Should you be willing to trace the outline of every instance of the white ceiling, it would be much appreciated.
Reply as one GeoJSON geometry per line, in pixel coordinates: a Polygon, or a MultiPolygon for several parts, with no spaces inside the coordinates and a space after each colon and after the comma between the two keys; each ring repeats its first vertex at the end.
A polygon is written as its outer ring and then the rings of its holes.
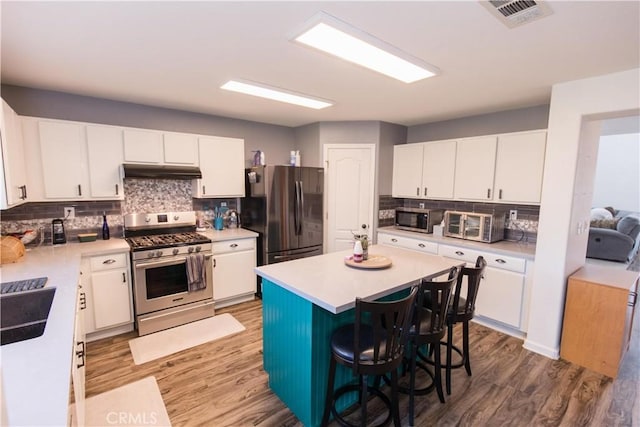
{"type": "Polygon", "coordinates": [[[640,1],[551,1],[552,16],[509,30],[476,1],[368,2],[18,2],[1,1],[1,83],[65,92],[295,127],[319,121],[376,120],[411,125],[549,103],[552,84],[640,67],[640,1]],[[291,42],[290,37],[307,19],[322,10],[441,69],[442,75],[411,84],[402,83],[291,42]],[[335,101],[334,106],[318,111],[220,90],[220,86],[231,78],[250,80],[335,101]]]}

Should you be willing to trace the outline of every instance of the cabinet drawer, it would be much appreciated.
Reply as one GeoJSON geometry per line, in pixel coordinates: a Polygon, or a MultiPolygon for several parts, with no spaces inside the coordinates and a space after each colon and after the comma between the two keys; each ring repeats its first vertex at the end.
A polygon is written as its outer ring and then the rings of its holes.
{"type": "Polygon", "coordinates": [[[215,242],[212,245],[212,250],[214,254],[217,254],[229,252],[234,252],[255,249],[255,238],[250,238],[248,239],[231,240],[227,241],[215,242]]]}
{"type": "Polygon", "coordinates": [[[483,256],[487,263],[487,266],[516,272],[525,273],[526,261],[525,259],[474,250],[472,249],[441,245],[439,247],[438,254],[447,257],[462,260],[474,264],[478,256],[483,256]]]}
{"type": "Polygon", "coordinates": [[[118,268],[126,268],[127,253],[121,253],[119,254],[114,254],[99,256],[91,257],[90,259],[91,271],[97,271],[118,268]]]}
{"type": "Polygon", "coordinates": [[[438,245],[432,242],[393,235],[382,233],[378,233],[378,243],[393,246],[409,249],[432,254],[438,254],[438,245]]]}

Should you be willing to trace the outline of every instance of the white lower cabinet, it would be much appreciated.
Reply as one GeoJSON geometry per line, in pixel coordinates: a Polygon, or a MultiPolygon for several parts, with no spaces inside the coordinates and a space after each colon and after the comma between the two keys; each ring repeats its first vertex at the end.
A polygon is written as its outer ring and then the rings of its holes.
{"type": "Polygon", "coordinates": [[[121,333],[127,330],[132,330],[134,320],[132,302],[132,296],[128,252],[83,258],[81,265],[82,279],[87,296],[87,308],[85,322],[86,332],[91,335],[92,340],[121,333]]]}
{"type": "Polygon", "coordinates": [[[86,354],[85,323],[84,325],[86,306],[86,295],[82,282],[79,285],[75,320],[73,358],[71,378],[73,389],[73,409],[69,411],[69,426],[85,426],[85,368],[86,354]]]}
{"type": "Polygon", "coordinates": [[[377,243],[392,246],[415,250],[422,252],[434,254],[438,254],[438,244],[424,240],[395,235],[382,232],[378,232],[377,239],[377,243]]]}
{"type": "Polygon", "coordinates": [[[256,266],[256,251],[255,238],[213,242],[213,254],[211,262],[213,263],[213,297],[216,309],[245,301],[252,300],[256,291],[256,275],[254,270],[256,266]]]}
{"type": "Polygon", "coordinates": [[[524,331],[526,313],[525,306],[525,282],[527,267],[526,259],[497,254],[468,248],[444,245],[439,245],[438,253],[443,256],[465,262],[473,266],[478,256],[483,256],[487,263],[483,279],[480,285],[476,302],[476,314],[492,321],[498,322],[516,330],[524,331]]]}

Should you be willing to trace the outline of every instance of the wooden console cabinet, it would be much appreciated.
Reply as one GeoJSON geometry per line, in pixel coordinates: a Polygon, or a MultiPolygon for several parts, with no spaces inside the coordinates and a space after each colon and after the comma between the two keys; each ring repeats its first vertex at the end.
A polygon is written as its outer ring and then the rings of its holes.
{"type": "Polygon", "coordinates": [[[617,376],[620,363],[628,349],[637,297],[639,273],[598,266],[587,265],[569,277],[565,306],[560,355],[564,359],[613,378],[617,376]]]}

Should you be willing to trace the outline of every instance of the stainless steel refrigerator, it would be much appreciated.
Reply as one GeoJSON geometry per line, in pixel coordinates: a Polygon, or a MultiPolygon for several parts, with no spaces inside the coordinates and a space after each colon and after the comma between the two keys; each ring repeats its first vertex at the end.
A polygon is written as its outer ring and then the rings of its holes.
{"type": "Polygon", "coordinates": [[[272,166],[257,166],[245,170],[246,196],[242,201],[242,227],[259,233],[258,244],[258,265],[270,264],[323,254],[323,207],[324,169],[314,167],[272,166]]]}

